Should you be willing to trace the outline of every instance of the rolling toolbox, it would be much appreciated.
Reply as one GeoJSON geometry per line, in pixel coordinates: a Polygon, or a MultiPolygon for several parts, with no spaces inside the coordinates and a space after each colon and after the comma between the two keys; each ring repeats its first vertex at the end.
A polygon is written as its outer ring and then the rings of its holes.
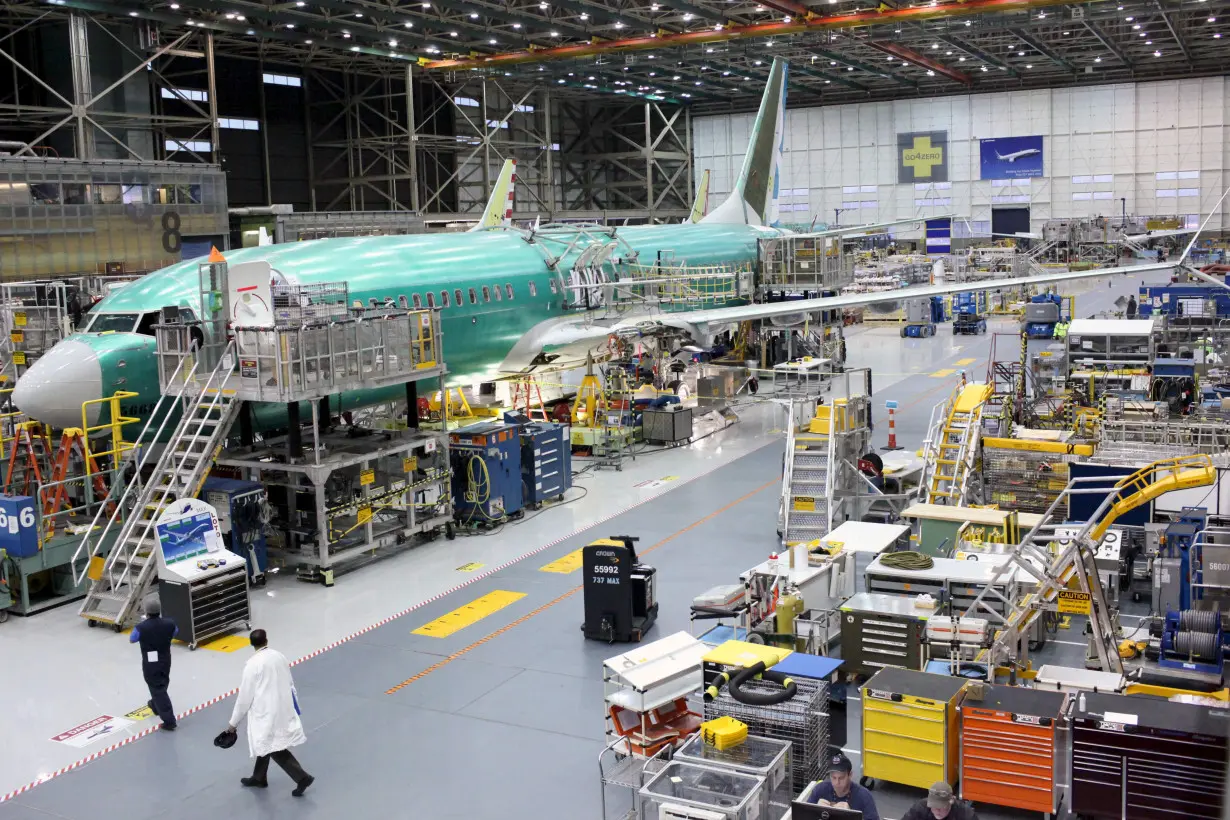
{"type": "Polygon", "coordinates": [[[1063,721],[1069,698],[1066,693],[997,685],[970,685],[958,710],[961,716],[961,795],[962,799],[1052,814],[1056,813],[1059,795],[1057,784],[1064,743],[1060,733],[1066,731],[1063,721]]]}
{"type": "Polygon", "coordinates": [[[1227,761],[1227,740],[1230,735],[1230,720],[1225,709],[1133,696],[1089,693],[1080,695],[1072,720],[1072,812],[1083,816],[1135,820],[1170,817],[1186,820],[1215,820],[1222,817],[1227,761]]]}
{"type": "Polygon", "coordinates": [[[841,605],[841,647],[845,672],[860,675],[873,675],[881,669],[890,666],[921,670],[925,663],[926,640],[925,635],[927,620],[936,611],[917,608],[912,596],[874,593],[858,593],[841,605]]]}
{"type": "Polygon", "coordinates": [[[872,677],[862,689],[863,719],[863,779],[878,779],[927,789],[939,780],[955,785],[958,775],[958,729],[957,710],[967,681],[963,679],[897,668],[885,668],[872,677]]]}

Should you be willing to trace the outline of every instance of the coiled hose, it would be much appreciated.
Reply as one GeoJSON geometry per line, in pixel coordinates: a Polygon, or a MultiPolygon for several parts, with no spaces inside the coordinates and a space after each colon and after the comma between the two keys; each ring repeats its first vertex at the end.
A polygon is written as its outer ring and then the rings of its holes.
{"type": "Polygon", "coordinates": [[[705,689],[704,696],[705,703],[716,699],[723,685],[727,685],[732,698],[746,705],[766,706],[779,704],[791,699],[797,694],[797,684],[785,674],[768,670],[763,662],[758,662],[752,666],[741,669],[732,674],[728,672],[720,673],[716,682],[705,689]],[[782,685],[780,690],[771,692],[760,692],[742,689],[742,686],[752,680],[764,680],[782,685]]]}
{"type": "Polygon", "coordinates": [[[921,553],[909,551],[883,554],[880,558],[880,563],[884,566],[896,569],[911,571],[918,571],[930,569],[935,565],[931,556],[921,553]]]}

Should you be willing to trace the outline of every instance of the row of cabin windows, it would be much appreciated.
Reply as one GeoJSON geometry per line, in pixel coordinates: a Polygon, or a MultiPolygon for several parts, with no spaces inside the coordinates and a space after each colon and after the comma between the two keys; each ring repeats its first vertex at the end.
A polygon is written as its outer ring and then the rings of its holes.
{"type": "MultiPolygon", "coordinates": [[[[451,299],[449,290],[440,290],[438,303],[433,292],[425,293],[425,306],[431,310],[437,307],[446,308],[454,304],[460,306],[465,305],[463,290],[459,288],[452,290],[451,299]]],[[[492,286],[481,286],[482,303],[490,303],[493,299],[498,302],[506,299],[512,301],[515,295],[512,284],[505,284],[502,288],[499,284],[492,286]]],[[[479,289],[471,287],[466,290],[470,305],[478,304],[479,289]]],[[[410,295],[414,309],[422,309],[424,305],[424,297],[417,293],[410,295]]],[[[537,286],[531,280],[528,284],[529,296],[537,297],[537,286]]],[[[558,292],[556,281],[552,278],[549,282],[550,291],[554,294],[558,292]]],[[[398,296],[399,305],[403,308],[407,308],[406,296],[398,296]]]]}

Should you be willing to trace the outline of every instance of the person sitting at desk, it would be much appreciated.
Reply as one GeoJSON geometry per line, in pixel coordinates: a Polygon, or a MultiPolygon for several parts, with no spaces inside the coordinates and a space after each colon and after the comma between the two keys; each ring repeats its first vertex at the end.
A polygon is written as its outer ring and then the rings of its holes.
{"type": "Polygon", "coordinates": [[[862,812],[865,820],[881,820],[871,791],[852,780],[852,764],[848,757],[839,753],[831,758],[829,768],[829,780],[816,786],[808,797],[807,802],[839,808],[847,808],[862,812]]]}
{"type": "Polygon", "coordinates": [[[962,801],[957,800],[952,789],[946,782],[941,781],[934,784],[929,790],[927,798],[917,801],[904,816],[902,820],[978,820],[978,816],[970,805],[962,801]]]}

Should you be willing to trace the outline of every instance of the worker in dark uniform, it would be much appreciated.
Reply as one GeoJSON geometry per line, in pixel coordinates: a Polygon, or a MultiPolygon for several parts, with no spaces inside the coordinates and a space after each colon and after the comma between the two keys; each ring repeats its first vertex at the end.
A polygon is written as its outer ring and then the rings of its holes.
{"type": "Polygon", "coordinates": [[[848,757],[839,753],[830,759],[829,780],[818,784],[807,798],[807,802],[837,808],[846,808],[862,812],[864,820],[881,820],[871,791],[852,780],[852,764],[848,757]]]}
{"type": "Polygon", "coordinates": [[[977,814],[969,804],[956,799],[951,786],[942,781],[934,784],[929,790],[928,795],[925,799],[917,801],[902,818],[902,820],[978,820],[977,814]]]}
{"type": "Polygon", "coordinates": [[[1126,319],[1135,319],[1137,312],[1137,304],[1134,295],[1129,296],[1126,311],[1126,319]]]}
{"type": "Polygon", "coordinates": [[[161,719],[163,730],[175,730],[177,722],[168,693],[169,679],[171,667],[171,643],[179,629],[173,620],[161,616],[161,607],[158,598],[149,598],[144,607],[146,618],[135,627],[130,636],[130,643],[139,643],[142,655],[142,671],[151,696],[148,705],[161,719]]]}

